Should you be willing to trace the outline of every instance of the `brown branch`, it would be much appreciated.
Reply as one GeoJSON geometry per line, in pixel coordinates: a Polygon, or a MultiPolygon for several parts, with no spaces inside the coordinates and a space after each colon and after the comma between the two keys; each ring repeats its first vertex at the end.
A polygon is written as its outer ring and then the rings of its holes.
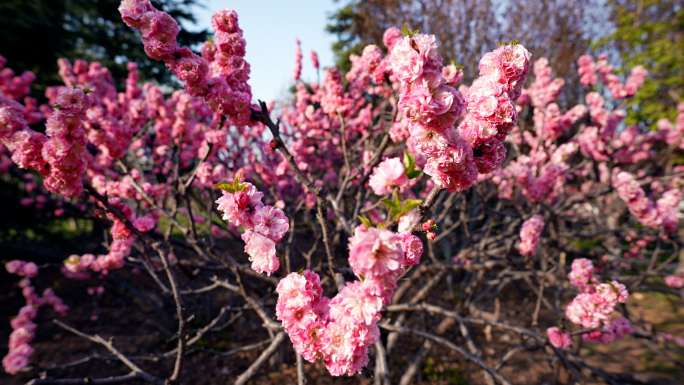
{"type": "Polygon", "coordinates": [[[113,354],[125,365],[130,368],[135,375],[147,382],[159,385],[164,385],[164,381],[144,371],[124,355],[109,342],[98,335],[91,336],[69,326],[58,320],[53,320],[57,325],[79,336],[104,346],[113,354]]]}
{"type": "Polygon", "coordinates": [[[234,384],[237,385],[243,385],[252,378],[263,364],[278,348],[285,339],[286,333],[281,331],[275,336],[270,345],[267,349],[263,351],[261,355],[256,359],[248,369],[237,378],[234,384]]]}
{"type": "Polygon", "coordinates": [[[503,376],[479,358],[470,354],[460,347],[445,339],[435,335],[414,329],[382,323],[377,326],[393,332],[405,334],[413,334],[421,337],[426,338],[445,346],[461,354],[463,357],[481,367],[491,374],[499,383],[506,385],[512,385],[503,376]]]}
{"type": "Polygon", "coordinates": [[[341,291],[345,284],[337,266],[332,248],[332,242],[327,217],[326,194],[323,188],[315,186],[298,166],[293,156],[288,149],[280,135],[280,120],[274,123],[271,119],[265,102],[259,100],[261,111],[252,110],[252,118],[262,123],[268,127],[274,138],[273,140],[277,148],[285,158],[290,168],[295,174],[297,180],[307,192],[314,194],[316,198],[317,218],[322,230],[323,238],[327,256],[330,274],[334,278],[338,291],[341,291]]]}

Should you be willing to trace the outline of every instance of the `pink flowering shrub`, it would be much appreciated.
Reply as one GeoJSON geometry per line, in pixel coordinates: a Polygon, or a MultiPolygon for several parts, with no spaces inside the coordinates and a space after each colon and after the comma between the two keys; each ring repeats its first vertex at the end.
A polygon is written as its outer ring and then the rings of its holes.
{"type": "Polygon", "coordinates": [[[21,293],[26,305],[14,310],[4,366],[7,373],[36,376],[43,363],[31,362],[34,349],[40,350],[38,309],[47,304],[60,316],[59,326],[114,350],[118,344],[83,333],[83,323],[108,321],[103,308],[115,297],[139,296],[163,321],[146,322],[169,336],[156,354],[141,352],[129,360],[113,353],[132,373],[111,378],[64,379],[68,382],[145,381],[155,383],[206,382],[193,359],[241,353],[243,359],[230,361],[225,381],[245,385],[274,354],[279,364],[298,365],[301,382],[306,375],[302,359],[324,367],[333,376],[375,376],[383,381],[410,383],[428,354],[445,354],[489,383],[508,381],[507,353],[480,349],[498,332],[498,344],[554,373],[553,365],[566,365],[581,376],[593,365],[569,349],[574,342],[607,344],[633,335],[662,350],[684,341],[684,337],[663,333],[642,320],[629,295],[655,289],[677,299],[684,282],[676,262],[684,167],[681,163],[684,107],[675,121],[659,120],[657,132],[623,124],[626,113],[617,101],[635,95],[648,74],[639,66],[621,76],[604,57],[581,56],[577,61],[581,84],[587,91],[578,104],[562,107],[563,78],[554,78],[552,64],[516,43],[502,44],[482,56],[474,80],[456,63],[444,65],[435,36],[389,27],[382,40],[349,57],[351,68],[346,74],[331,66],[313,83],[300,78],[304,64],[320,70],[318,55],[312,50],[309,64],[303,61],[300,40],[296,40],[293,97],[282,105],[257,100],[251,93],[245,41],[235,10],[220,10],[211,19],[214,37],[201,46],[201,56],[178,44],[179,24],[168,14],[154,8],[149,0],[122,0],[119,10],[125,23],[143,36],[140,48],[153,60],[163,61],[184,87],[167,95],[153,83],[142,83],[137,65],[128,62],[124,89],[118,90],[110,72],[99,63],[58,61],[63,86],[47,88],[45,106],[28,97],[34,77],[29,71],[17,76],[0,56],[0,172],[6,180],[16,181],[17,206],[54,220],[90,223],[89,243],[54,260],[9,260],[4,267],[13,277],[11,292],[21,293]],[[45,272],[53,269],[70,282],[46,288],[45,272]],[[169,373],[164,365],[148,373],[147,358],[175,360],[169,373]],[[82,321],[68,312],[70,305],[94,308],[82,321]],[[88,301],[76,296],[61,298],[63,287],[80,287],[88,301]]]}

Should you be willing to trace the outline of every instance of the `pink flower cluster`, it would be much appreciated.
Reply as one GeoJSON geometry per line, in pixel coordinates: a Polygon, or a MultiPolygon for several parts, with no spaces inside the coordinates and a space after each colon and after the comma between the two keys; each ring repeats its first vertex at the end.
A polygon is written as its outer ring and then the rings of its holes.
{"type": "Polygon", "coordinates": [[[350,282],[331,300],[321,296],[322,290],[318,275],[307,270],[301,273],[291,273],[280,282],[277,289],[279,295],[276,310],[277,317],[281,320],[292,341],[295,348],[304,358],[312,362],[321,357],[332,376],[357,374],[368,362],[368,348],[381,336],[377,324],[383,306],[389,304],[398,278],[403,272],[404,267],[418,262],[423,247],[418,238],[409,234],[402,236],[385,229],[367,228],[362,225],[355,229],[355,235],[349,239],[350,255],[349,262],[355,274],[360,277],[361,281],[350,282]]]}
{"type": "Polygon", "coordinates": [[[404,37],[400,29],[396,27],[392,26],[386,30],[383,34],[383,43],[390,53],[392,51],[394,46],[398,41],[403,39],[404,37]]]}
{"type": "Polygon", "coordinates": [[[389,63],[383,56],[382,50],[378,47],[374,45],[368,45],[363,50],[360,62],[361,62],[361,67],[364,72],[368,73],[375,84],[382,84],[386,82],[385,75],[390,72],[389,63]]]}
{"type": "Polygon", "coordinates": [[[599,55],[595,64],[598,71],[601,75],[602,81],[607,88],[611,91],[612,96],[616,99],[634,96],[636,92],[643,84],[644,80],[648,73],[642,66],[637,66],[631,69],[631,74],[626,80],[625,84],[621,83],[618,76],[613,71],[613,66],[607,62],[607,56],[603,55],[599,55]]]}
{"type": "Polygon", "coordinates": [[[467,189],[475,182],[477,175],[472,149],[455,129],[454,124],[465,112],[463,98],[457,90],[446,84],[446,80],[440,71],[442,59],[438,54],[434,35],[417,34],[399,38],[390,33],[395,41],[385,43],[392,45],[389,61],[394,76],[401,82],[402,88],[398,107],[402,115],[409,121],[408,128],[410,135],[408,143],[417,153],[428,157],[424,170],[426,174],[431,175],[436,185],[452,192],[467,189]]]}
{"type": "Polygon", "coordinates": [[[560,333],[559,327],[551,327],[546,330],[549,339],[549,343],[553,346],[560,349],[564,349],[572,346],[571,332],[560,333]]]}
{"type": "Polygon", "coordinates": [[[681,275],[669,275],[664,277],[664,282],[668,287],[675,288],[680,288],[684,287],[684,277],[681,275]]]}
{"type": "Polygon", "coordinates": [[[25,108],[19,103],[0,94],[0,144],[4,145],[12,154],[12,159],[19,167],[34,169],[44,174],[49,172],[46,168],[46,163],[42,155],[42,149],[44,144],[47,140],[47,136],[29,129],[25,114],[25,108]]]}
{"type": "Polygon", "coordinates": [[[593,292],[579,293],[566,308],[566,315],[571,322],[581,325],[586,328],[598,327],[603,322],[609,321],[611,315],[618,303],[625,303],[629,294],[625,286],[615,281],[609,283],[592,285],[593,292]]]}
{"type": "Polygon", "coordinates": [[[671,232],[677,231],[678,212],[677,208],[682,198],[682,192],[678,189],[669,190],[663,193],[661,198],[654,204],[652,200],[647,197],[645,192],[631,174],[623,171],[616,174],[613,179],[613,183],[621,199],[626,202],[630,211],[643,225],[655,228],[662,226],[666,231],[671,232]]]}
{"type": "Polygon", "coordinates": [[[315,51],[311,50],[310,53],[310,58],[313,68],[317,69],[317,71],[320,67],[319,60],[317,53],[315,51]]]}
{"type": "Polygon", "coordinates": [[[530,67],[530,53],[521,45],[514,45],[502,45],[492,52],[485,54],[480,61],[480,77],[471,86],[466,97],[466,104],[469,113],[460,126],[461,134],[465,137],[472,148],[483,154],[475,158],[479,174],[489,174],[505,161],[506,152],[503,142],[517,122],[517,111],[513,102],[519,98],[530,67]]]}
{"type": "Polygon", "coordinates": [[[576,285],[581,291],[567,307],[565,313],[569,320],[586,328],[596,328],[603,324],[604,331],[598,330],[584,335],[584,338],[609,343],[615,338],[621,339],[633,330],[628,320],[623,318],[611,320],[611,316],[618,303],[626,303],[629,294],[625,286],[616,281],[601,284],[593,275],[594,267],[590,260],[584,259],[575,259],[572,264],[572,269],[568,276],[572,284],[576,285]]]}
{"type": "MultiPolygon", "coordinates": [[[[107,275],[108,270],[117,269],[123,267],[126,257],[131,254],[131,249],[137,237],[127,226],[111,213],[107,213],[107,217],[114,222],[110,232],[113,239],[109,246],[109,253],[95,257],[93,254],[85,254],[81,256],[76,255],[72,255],[64,261],[64,266],[67,272],[76,278],[80,277],[77,273],[83,273],[90,270],[107,275]]],[[[140,232],[147,232],[152,230],[156,225],[156,221],[151,214],[147,216],[137,217],[129,205],[121,201],[121,198],[110,198],[109,203],[120,211],[127,220],[140,232]]]]}
{"type": "Polygon", "coordinates": [[[404,250],[405,256],[404,267],[413,266],[418,264],[422,255],[423,251],[423,245],[421,240],[416,236],[407,232],[401,233],[402,239],[402,249],[404,250]]]}
{"type": "Polygon", "coordinates": [[[457,68],[457,66],[453,64],[450,64],[443,67],[441,73],[444,78],[446,82],[449,86],[455,87],[462,81],[464,74],[462,68],[457,68]]]}
{"type": "Polygon", "coordinates": [[[46,124],[46,133],[50,138],[29,128],[24,116],[25,108],[15,101],[0,96],[0,140],[12,153],[12,159],[19,167],[34,169],[45,175],[44,184],[48,190],[70,198],[78,195],[82,190],[81,178],[86,170],[86,163],[84,152],[87,141],[83,125],[90,101],[82,89],[62,87],[58,91],[54,101],[56,112],[52,112],[46,124]]]}
{"type": "Polygon", "coordinates": [[[79,195],[83,188],[81,179],[86,170],[87,164],[84,154],[86,150],[87,139],[84,131],[83,121],[87,119],[86,112],[90,105],[90,101],[82,89],[62,87],[59,91],[55,103],[56,112],[51,115],[46,124],[46,134],[51,138],[43,145],[42,152],[43,159],[49,164],[49,171],[44,181],[45,187],[49,190],[69,198],[79,195]]]}
{"type": "Polygon", "coordinates": [[[578,73],[580,76],[580,83],[585,86],[588,87],[596,85],[598,81],[598,76],[596,73],[596,66],[591,55],[583,55],[578,58],[577,62],[578,68],[578,73]]]}
{"type": "Polygon", "coordinates": [[[15,274],[22,277],[31,278],[35,277],[38,273],[39,269],[37,265],[33,262],[27,262],[20,260],[14,260],[7,262],[6,267],[7,271],[12,274],[15,274]]]}
{"type": "Polygon", "coordinates": [[[30,85],[35,81],[36,77],[34,73],[30,71],[24,71],[21,75],[15,76],[14,71],[9,68],[4,68],[7,62],[7,59],[0,55],[0,94],[6,98],[14,100],[19,100],[30,93],[30,85]]]}
{"type": "Polygon", "coordinates": [[[245,230],[241,237],[246,244],[245,252],[249,255],[249,259],[252,263],[252,269],[260,273],[265,272],[269,275],[278,270],[280,264],[276,252],[276,243],[280,241],[289,229],[289,221],[282,210],[272,206],[264,205],[261,201],[264,194],[256,189],[251,183],[243,183],[237,191],[231,192],[222,189],[223,195],[217,200],[218,210],[224,213],[223,219],[231,222],[236,226],[242,226],[245,230]]]}
{"type": "Polygon", "coordinates": [[[682,140],[684,133],[684,102],[677,104],[678,115],[674,125],[668,120],[664,118],[659,120],[657,124],[659,131],[665,135],[665,140],[668,145],[673,146],[679,149],[684,149],[684,140],[682,140]]]}
{"type": "Polygon", "coordinates": [[[18,315],[11,321],[13,331],[10,335],[9,344],[9,352],[2,360],[3,365],[6,372],[14,375],[20,370],[28,365],[30,357],[34,350],[29,344],[33,339],[35,335],[36,324],[33,321],[37,314],[37,310],[34,306],[29,304],[21,308],[18,315]]]}
{"type": "Polygon", "coordinates": [[[299,39],[295,39],[295,63],[293,79],[297,82],[300,78],[302,69],[302,57],[303,59],[301,48],[301,44],[299,39]]]}
{"type": "Polygon", "coordinates": [[[179,47],[176,40],[179,30],[177,22],[167,13],[160,11],[153,7],[149,0],[122,0],[119,10],[124,21],[128,26],[138,29],[142,32],[145,51],[152,59],[164,61],[169,69],[184,83],[187,92],[192,96],[204,98],[213,112],[229,116],[235,125],[247,125],[250,118],[251,89],[247,83],[250,71],[249,64],[244,60],[246,43],[238,24],[237,14],[232,10],[222,10],[215,13],[212,19],[212,25],[215,31],[215,41],[206,43],[202,50],[204,58],[195,54],[188,47],[179,47]]]}
{"type": "Polygon", "coordinates": [[[626,80],[624,84],[620,82],[619,77],[613,72],[614,68],[608,63],[606,55],[599,55],[596,62],[590,55],[583,55],[577,61],[580,78],[580,82],[585,86],[593,86],[597,84],[598,80],[597,70],[601,77],[602,81],[606,87],[610,90],[613,98],[618,99],[634,96],[638,90],[642,87],[645,79],[648,73],[643,66],[637,66],[631,69],[631,74],[626,80]]]}
{"type": "Polygon", "coordinates": [[[521,227],[520,236],[521,241],[518,247],[520,253],[524,256],[536,256],[536,249],[543,229],[545,224],[543,218],[539,215],[534,215],[523,223],[521,227]]]}
{"type": "Polygon", "coordinates": [[[552,71],[548,63],[548,58],[540,58],[534,62],[533,71],[535,76],[535,80],[531,87],[525,92],[530,99],[532,105],[536,107],[544,107],[556,101],[565,83],[565,81],[561,78],[551,79],[552,71]]]}
{"type": "Polygon", "coordinates": [[[6,269],[10,273],[25,277],[19,284],[22,289],[22,293],[27,303],[28,304],[21,308],[18,315],[11,320],[11,325],[13,330],[9,338],[9,353],[3,358],[2,362],[6,372],[11,374],[15,374],[20,370],[28,365],[29,359],[34,350],[29,344],[35,336],[36,325],[33,321],[37,314],[38,308],[44,305],[51,305],[53,309],[64,316],[69,309],[50,287],[44,290],[42,297],[36,294],[29,278],[35,277],[38,273],[38,268],[35,263],[18,260],[11,260],[6,265],[6,269]]]}
{"type": "Polygon", "coordinates": [[[610,344],[616,339],[623,339],[628,335],[633,333],[634,329],[629,320],[623,317],[604,322],[603,330],[595,330],[582,335],[585,341],[593,341],[600,342],[604,344],[610,344]]]}
{"type": "Polygon", "coordinates": [[[578,287],[581,292],[585,293],[589,293],[593,292],[594,288],[598,281],[594,275],[594,265],[589,259],[583,258],[578,258],[573,261],[571,265],[571,271],[568,275],[570,282],[574,285],[578,287]]]}
{"type": "Polygon", "coordinates": [[[377,195],[384,195],[390,193],[396,189],[403,191],[403,188],[408,185],[409,180],[405,172],[404,166],[399,158],[390,158],[383,161],[375,167],[369,179],[369,184],[373,191],[377,195]]]}

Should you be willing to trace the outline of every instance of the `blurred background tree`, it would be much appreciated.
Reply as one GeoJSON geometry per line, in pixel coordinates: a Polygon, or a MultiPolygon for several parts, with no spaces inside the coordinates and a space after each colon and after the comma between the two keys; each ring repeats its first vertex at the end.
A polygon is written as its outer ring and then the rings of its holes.
{"type": "Polygon", "coordinates": [[[630,102],[627,124],[643,123],[654,128],[658,119],[665,117],[672,121],[677,117],[676,106],[678,102],[684,101],[684,3],[680,0],[614,0],[609,3],[611,10],[611,19],[615,27],[614,32],[596,43],[596,47],[608,49],[613,48],[620,52],[624,68],[631,68],[637,65],[643,65],[649,72],[650,76],[646,78],[644,86],[630,102]]]}
{"type": "MultiPolygon", "coordinates": [[[[38,80],[33,84],[34,96],[41,96],[45,87],[61,83],[58,73],[57,59],[63,57],[73,61],[79,58],[89,61],[99,61],[112,72],[114,78],[123,85],[127,72],[126,63],[132,60],[138,64],[143,79],[155,79],[161,82],[172,80],[173,75],[164,68],[164,63],[150,59],[142,49],[140,32],[125,26],[118,11],[120,0],[1,0],[0,8],[0,54],[8,59],[8,66],[18,73],[29,70],[36,74],[38,80]]],[[[153,6],[170,14],[181,23],[196,22],[191,8],[200,6],[200,0],[152,0],[153,6]]],[[[183,29],[181,24],[181,31],[178,37],[178,44],[192,46],[207,39],[207,31],[191,32],[183,29]]]]}
{"type": "Polygon", "coordinates": [[[581,91],[576,70],[576,59],[589,51],[590,41],[598,36],[603,37],[609,33],[609,10],[599,0],[579,0],[570,2],[563,0],[521,0],[517,1],[475,0],[347,0],[331,17],[327,30],[338,38],[332,49],[338,59],[338,65],[344,73],[348,71],[351,64],[347,57],[351,52],[359,55],[366,44],[375,44],[383,48],[382,35],[387,28],[408,23],[410,27],[436,36],[440,54],[447,64],[452,60],[464,67],[465,80],[469,84],[478,74],[478,63],[483,54],[495,48],[498,41],[520,40],[532,53],[534,58],[546,57],[552,65],[556,76],[562,77],[568,82],[559,101],[562,106],[577,102],[581,91]]]}

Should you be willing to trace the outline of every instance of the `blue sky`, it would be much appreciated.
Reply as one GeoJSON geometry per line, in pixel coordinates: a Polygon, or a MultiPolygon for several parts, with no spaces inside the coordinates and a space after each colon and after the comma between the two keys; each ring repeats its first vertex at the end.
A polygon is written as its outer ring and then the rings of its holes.
{"type": "Polygon", "coordinates": [[[251,66],[251,84],[254,99],[269,100],[281,99],[287,95],[287,89],[294,84],[293,78],[295,37],[300,39],[304,58],[303,63],[302,78],[307,81],[316,81],[316,73],[309,60],[312,48],[318,53],[321,68],[332,66],[334,62],[331,47],[335,37],[324,31],[328,16],[343,5],[332,0],[262,0],[258,1],[212,0],[204,0],[205,8],[199,8],[194,11],[197,18],[197,27],[187,26],[191,29],[205,28],[211,31],[210,18],[216,10],[231,8],[238,12],[239,23],[247,43],[246,59],[251,66]]]}

